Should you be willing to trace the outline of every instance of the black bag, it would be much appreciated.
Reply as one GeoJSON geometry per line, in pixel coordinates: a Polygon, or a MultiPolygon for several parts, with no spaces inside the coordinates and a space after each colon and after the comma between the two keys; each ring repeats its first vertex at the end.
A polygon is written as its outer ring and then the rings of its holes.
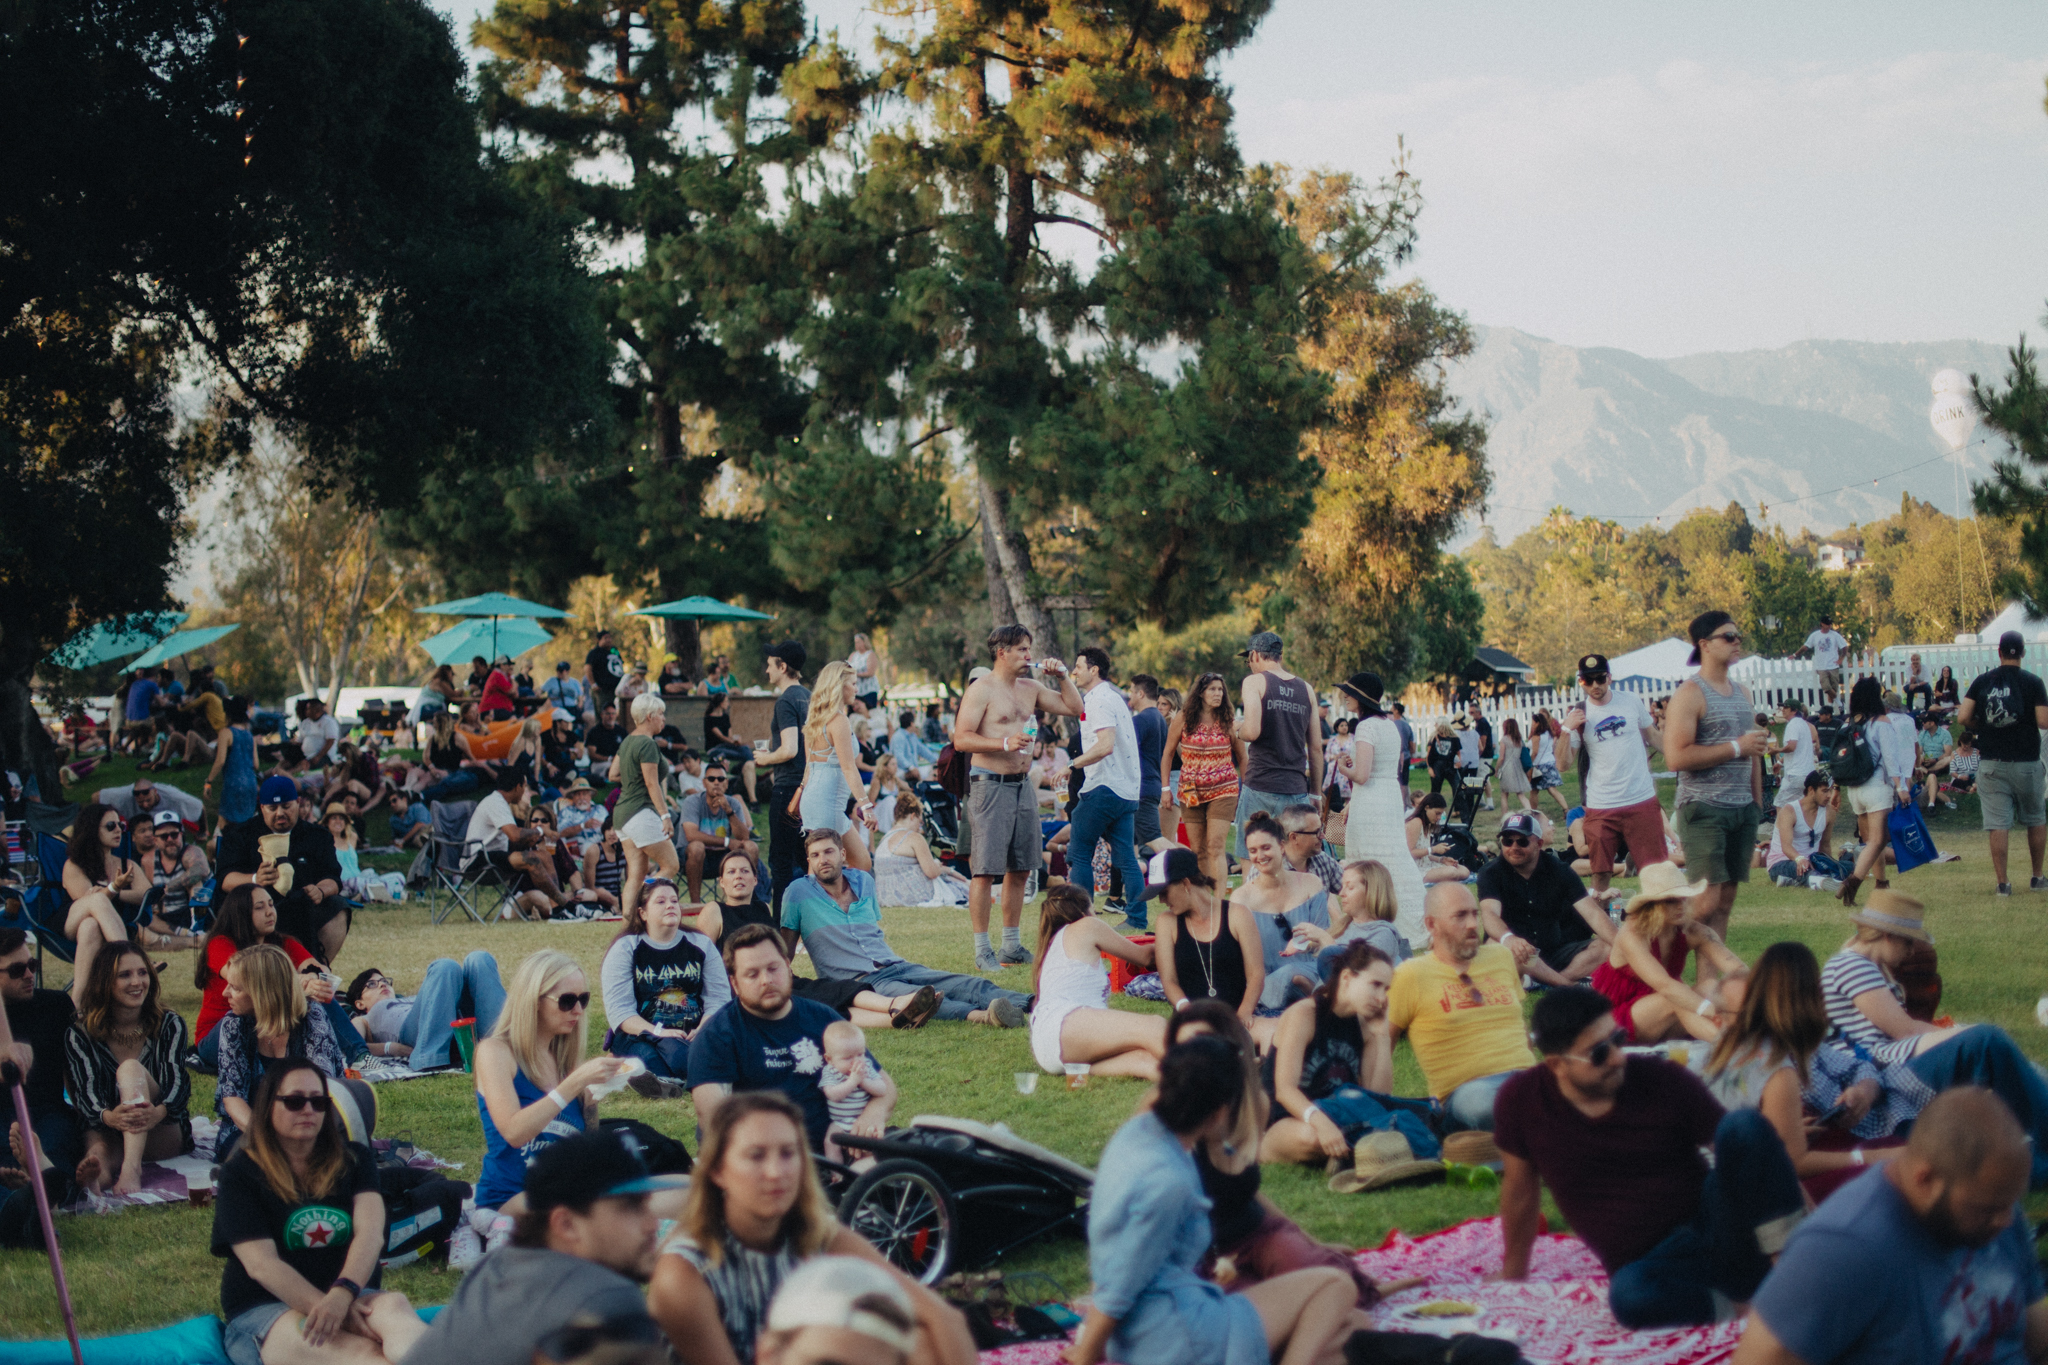
{"type": "Polygon", "coordinates": [[[641,1158],[653,1175],[689,1174],[693,1168],[693,1158],[683,1143],[638,1120],[621,1118],[600,1119],[601,1129],[618,1133],[641,1158]]]}
{"type": "Polygon", "coordinates": [[[1515,1365],[1524,1358],[1513,1342],[1466,1333],[1447,1338],[1429,1334],[1363,1330],[1354,1332],[1343,1347],[1347,1365],[1515,1365]]]}
{"type": "Polygon", "coordinates": [[[461,1222],[463,1202],[474,1192],[469,1184],[436,1176],[435,1172],[404,1167],[379,1166],[379,1184],[387,1211],[387,1229],[382,1264],[386,1269],[406,1265],[429,1256],[446,1258],[450,1239],[461,1222]]]}
{"type": "Polygon", "coordinates": [[[1826,752],[1826,764],[1836,784],[1845,789],[1864,785],[1873,779],[1876,769],[1876,758],[1866,732],[1866,722],[1859,720],[1846,724],[1840,728],[1826,752]]]}

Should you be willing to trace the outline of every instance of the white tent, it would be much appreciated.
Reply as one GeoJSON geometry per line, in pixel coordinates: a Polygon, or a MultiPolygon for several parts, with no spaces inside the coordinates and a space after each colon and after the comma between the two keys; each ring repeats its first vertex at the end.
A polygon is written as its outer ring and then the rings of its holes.
{"type": "Polygon", "coordinates": [[[1664,681],[1678,682],[1697,672],[1696,666],[1686,662],[1692,651],[1690,644],[1677,638],[1667,638],[1609,660],[1610,675],[1617,680],[1639,676],[1664,681]]]}
{"type": "Polygon", "coordinates": [[[1974,641],[1966,641],[1959,637],[1958,643],[1984,643],[1995,644],[1999,636],[2008,630],[2017,631],[2029,642],[2048,640],[2048,620],[2028,615],[2022,603],[2016,600],[2008,603],[2004,609],[1984,625],[1974,641]]]}

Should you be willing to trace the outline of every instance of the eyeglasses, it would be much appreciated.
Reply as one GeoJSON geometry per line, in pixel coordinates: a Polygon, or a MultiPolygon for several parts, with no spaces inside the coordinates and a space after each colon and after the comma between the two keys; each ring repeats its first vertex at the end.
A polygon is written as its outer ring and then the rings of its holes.
{"type": "Polygon", "coordinates": [[[330,1108],[330,1098],[324,1094],[280,1094],[275,1097],[275,1102],[295,1113],[310,1109],[316,1113],[324,1113],[330,1108]]]}
{"type": "Polygon", "coordinates": [[[1608,1038],[1591,1047],[1586,1055],[1565,1054],[1566,1059],[1585,1063],[1594,1066],[1604,1066],[1618,1049],[1624,1045],[1626,1038],[1624,1031],[1618,1028],[1608,1038]]]}
{"type": "Polygon", "coordinates": [[[35,965],[30,961],[10,965],[0,970],[8,979],[18,980],[31,974],[35,965]]]}
{"type": "Polygon", "coordinates": [[[1469,993],[1469,1002],[1476,1006],[1484,1006],[1487,1002],[1483,992],[1476,984],[1468,972],[1460,971],[1459,980],[1469,993]]]}
{"type": "Polygon", "coordinates": [[[1517,834],[1504,834],[1499,837],[1499,842],[1502,848],[1517,848],[1527,846],[1531,841],[1525,836],[1517,834]]]}
{"type": "Polygon", "coordinates": [[[555,998],[555,1002],[560,1010],[565,1013],[587,1008],[592,998],[591,993],[587,991],[582,993],[563,993],[555,998]]]}
{"type": "Polygon", "coordinates": [[[371,989],[381,987],[389,987],[394,984],[387,978],[380,974],[371,976],[362,982],[362,989],[371,989]]]}

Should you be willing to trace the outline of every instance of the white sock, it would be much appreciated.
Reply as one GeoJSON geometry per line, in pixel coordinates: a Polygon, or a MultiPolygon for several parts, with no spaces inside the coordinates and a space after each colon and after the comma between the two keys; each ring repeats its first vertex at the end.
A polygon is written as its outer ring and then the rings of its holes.
{"type": "Polygon", "coordinates": [[[975,947],[977,955],[992,951],[989,934],[985,932],[978,932],[974,934],[975,947]]]}
{"type": "Polygon", "coordinates": [[[1020,926],[1005,926],[1002,931],[1002,942],[1005,950],[1021,948],[1020,926]]]}

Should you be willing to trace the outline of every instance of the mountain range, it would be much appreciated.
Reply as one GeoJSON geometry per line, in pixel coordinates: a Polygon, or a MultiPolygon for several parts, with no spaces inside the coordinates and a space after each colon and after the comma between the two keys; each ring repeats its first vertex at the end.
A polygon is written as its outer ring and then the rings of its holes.
{"type": "MultiPolygon", "coordinates": [[[[1710,353],[1655,360],[1617,349],[1569,347],[1512,328],[1474,326],[1475,351],[1449,371],[1450,389],[1490,423],[1488,449],[1495,487],[1481,523],[1505,543],[1537,523],[1555,506],[1636,526],[1657,518],[1666,526],[1692,509],[1738,503],[1775,526],[1825,533],[1894,514],[1904,491],[1954,512],[1957,468],[1928,424],[1932,375],[1947,366],[1996,382],[2008,367],[2005,347],[1971,340],[1892,344],[1806,340],[1776,350],[1710,353]]],[[[1984,478],[2005,444],[1980,430],[1964,452],[1962,497],[1971,478],[1984,478]]]]}

